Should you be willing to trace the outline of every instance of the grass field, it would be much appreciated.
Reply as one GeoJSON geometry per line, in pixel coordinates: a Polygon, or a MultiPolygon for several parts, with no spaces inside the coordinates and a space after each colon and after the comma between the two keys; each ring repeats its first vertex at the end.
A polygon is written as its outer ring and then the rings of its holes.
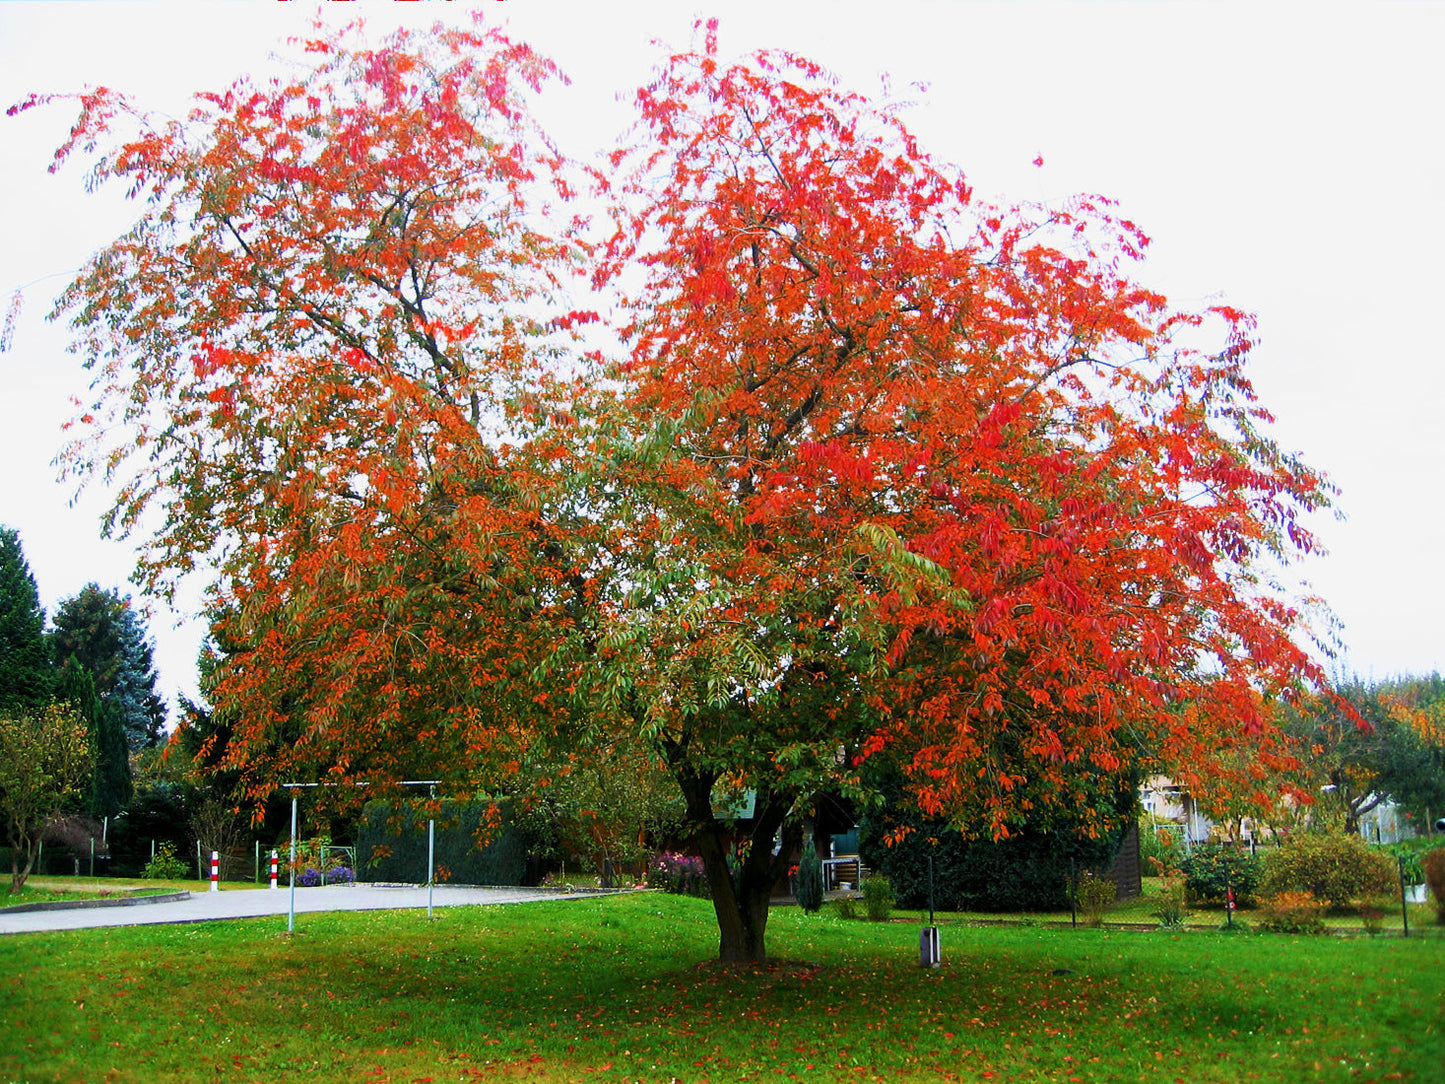
{"type": "Polygon", "coordinates": [[[175,882],[176,887],[167,887],[169,882],[123,883],[105,879],[81,878],[32,878],[16,893],[11,893],[8,880],[0,885],[0,908],[50,902],[65,902],[112,899],[117,897],[162,894],[183,888],[192,889],[195,884],[175,882]]]}
{"type": "Polygon", "coordinates": [[[648,893],[574,901],[440,911],[432,923],[419,911],[310,915],[292,936],[277,919],[10,936],[0,945],[0,1082],[201,1081],[715,1081],[756,1080],[1177,1081],[1440,1081],[1445,1063],[1445,941],[969,926],[941,915],[944,967],[931,971],[917,967],[918,918],[874,924],[778,909],[768,937],[777,963],[764,971],[726,971],[709,962],[717,938],[707,902],[648,893]]]}

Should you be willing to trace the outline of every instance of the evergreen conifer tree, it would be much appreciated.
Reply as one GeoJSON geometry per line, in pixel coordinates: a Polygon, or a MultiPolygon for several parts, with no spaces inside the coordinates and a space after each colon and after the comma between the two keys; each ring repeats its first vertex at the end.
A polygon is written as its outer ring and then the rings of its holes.
{"type": "Polygon", "coordinates": [[[798,903],[806,913],[813,913],[821,909],[824,895],[824,886],[822,866],[811,833],[805,839],[797,873],[796,898],[798,903]]]}
{"type": "Polygon", "coordinates": [[[49,699],[52,681],[49,654],[44,634],[45,615],[39,601],[38,591],[21,546],[18,532],[8,527],[0,527],[0,713],[24,714],[39,711],[49,699]]]}
{"type": "Polygon", "coordinates": [[[103,703],[114,703],[128,748],[134,752],[155,744],[164,730],[165,710],[155,690],[156,677],[152,651],[141,622],[128,598],[122,598],[114,589],[104,590],[92,582],[74,597],[64,600],[56,611],[52,636],[55,658],[62,664],[71,659],[91,673],[97,695],[103,703]]]}

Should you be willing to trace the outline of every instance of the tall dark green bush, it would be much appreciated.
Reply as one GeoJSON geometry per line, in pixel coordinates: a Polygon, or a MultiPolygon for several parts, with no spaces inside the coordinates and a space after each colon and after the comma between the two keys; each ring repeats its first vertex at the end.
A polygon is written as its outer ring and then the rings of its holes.
{"type": "Polygon", "coordinates": [[[815,846],[813,838],[810,834],[805,841],[798,867],[795,894],[799,906],[807,913],[815,913],[821,908],[824,896],[824,886],[822,865],[815,846]]]}
{"type": "Polygon", "coordinates": [[[1298,834],[1269,856],[1264,885],[1266,894],[1307,892],[1336,909],[1346,908],[1354,900],[1388,893],[1398,883],[1398,866],[1388,855],[1369,846],[1356,834],[1298,834]]]}
{"type": "Polygon", "coordinates": [[[884,873],[892,884],[899,908],[925,910],[929,907],[930,865],[932,859],[933,903],[936,910],[996,912],[1052,911],[1069,909],[1071,868],[1107,868],[1113,861],[1137,803],[1137,789],[1122,775],[1109,795],[1116,832],[1096,839],[1083,836],[1079,819],[1059,816],[1018,826],[1006,841],[966,840],[958,830],[943,822],[929,820],[904,800],[897,783],[883,785],[887,798],[884,808],[867,814],[860,825],[860,854],[865,865],[884,873]],[[899,826],[913,829],[901,842],[889,845],[886,837],[899,826]]]}
{"type": "Polygon", "coordinates": [[[1257,901],[1264,870],[1262,860],[1246,851],[1231,847],[1204,846],[1193,849],[1181,863],[1180,868],[1185,877],[1186,893],[1189,900],[1195,903],[1224,905],[1228,890],[1233,889],[1236,905],[1240,907],[1253,907],[1257,901]]]}
{"type": "MultiPolygon", "coordinates": [[[[485,846],[478,848],[478,835],[488,815],[489,803],[444,801],[437,813],[435,835],[435,863],[439,870],[438,879],[460,884],[495,885],[522,885],[526,870],[526,838],[512,827],[504,810],[502,826],[485,846]]],[[[364,807],[357,835],[357,879],[372,882],[426,883],[427,879],[427,812],[410,809],[398,810],[386,801],[372,801],[364,807]]]]}

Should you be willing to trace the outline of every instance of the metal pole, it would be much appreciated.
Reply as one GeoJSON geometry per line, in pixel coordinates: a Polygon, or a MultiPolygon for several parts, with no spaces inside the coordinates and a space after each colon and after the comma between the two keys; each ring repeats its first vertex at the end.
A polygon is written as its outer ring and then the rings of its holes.
{"type": "Polygon", "coordinates": [[[1078,881],[1077,860],[1071,857],[1070,864],[1070,876],[1071,884],[1070,889],[1071,927],[1077,929],[1077,895],[1078,881]]]}
{"type": "Polygon", "coordinates": [[[293,791],[291,818],[290,865],[289,911],[288,916],[288,933],[294,932],[295,918],[295,874],[297,827],[297,798],[293,791]]]}
{"type": "Polygon", "coordinates": [[[934,913],[934,862],[933,857],[930,853],[929,860],[929,927],[935,926],[934,913]]]}
{"type": "Polygon", "coordinates": [[[1397,858],[1401,891],[1403,934],[1404,938],[1409,938],[1408,901],[1406,891],[1405,860],[1403,856],[1397,858]]]}
{"type": "Polygon", "coordinates": [[[1226,858],[1223,863],[1225,879],[1226,895],[1226,928],[1233,928],[1232,918],[1235,908],[1235,901],[1230,874],[1230,863],[1226,858]]]}
{"type": "MultiPolygon", "coordinates": [[[[433,920],[433,897],[435,877],[434,850],[434,812],[428,824],[428,919],[433,920]]],[[[434,786],[430,790],[430,797],[434,800],[434,786]]]]}

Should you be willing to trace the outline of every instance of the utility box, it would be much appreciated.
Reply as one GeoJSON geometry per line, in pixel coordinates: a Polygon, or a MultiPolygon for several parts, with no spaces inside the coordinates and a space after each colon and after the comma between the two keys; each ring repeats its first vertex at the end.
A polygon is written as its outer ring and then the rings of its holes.
{"type": "Polygon", "coordinates": [[[929,968],[937,968],[941,966],[941,953],[938,926],[927,926],[920,933],[920,967],[929,968]]]}

